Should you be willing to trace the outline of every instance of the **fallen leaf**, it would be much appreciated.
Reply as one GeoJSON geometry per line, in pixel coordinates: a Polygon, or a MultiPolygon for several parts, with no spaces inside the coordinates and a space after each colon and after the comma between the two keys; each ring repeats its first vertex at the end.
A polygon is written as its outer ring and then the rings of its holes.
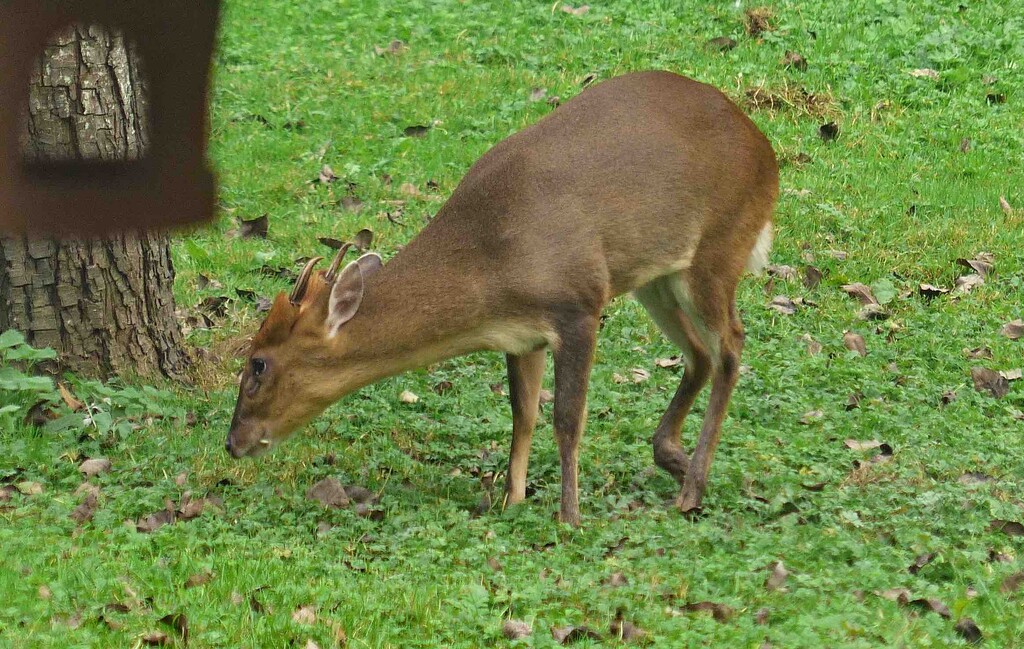
{"type": "Polygon", "coordinates": [[[925,553],[927,554],[922,554],[915,558],[914,562],[908,567],[908,571],[911,574],[917,574],[920,570],[922,568],[932,561],[937,555],[937,553],[925,553]]]}
{"type": "Polygon", "coordinates": [[[795,281],[798,276],[796,269],[788,265],[770,265],[765,268],[768,275],[780,278],[785,281],[795,281]]]}
{"type": "Polygon", "coordinates": [[[614,372],[612,378],[614,383],[619,384],[625,383],[629,380],[624,376],[614,372]]]}
{"type": "Polygon", "coordinates": [[[249,220],[239,219],[239,236],[244,239],[256,237],[259,238],[267,238],[268,234],[269,223],[268,214],[264,214],[259,217],[249,220]]]}
{"type": "Polygon", "coordinates": [[[633,383],[638,384],[646,381],[650,378],[650,374],[647,370],[640,368],[632,368],[631,370],[633,383]]]}
{"type": "Polygon", "coordinates": [[[995,262],[994,255],[988,252],[979,252],[973,259],[959,258],[955,261],[960,265],[973,270],[974,272],[983,277],[987,277],[994,269],[995,262]]]}
{"type": "Polygon", "coordinates": [[[964,617],[959,620],[953,628],[959,635],[972,644],[980,643],[983,639],[983,635],[980,629],[974,621],[970,618],[964,617]]]}
{"type": "Polygon", "coordinates": [[[1024,369],[1018,368],[1017,369],[1007,370],[1003,370],[999,371],[999,375],[1008,381],[1012,381],[1019,380],[1024,377],[1024,369]]]}
{"type": "Polygon", "coordinates": [[[95,492],[88,492],[84,500],[71,512],[70,517],[75,523],[80,525],[91,520],[98,506],[98,498],[95,492]]]}
{"type": "Polygon", "coordinates": [[[43,493],[43,486],[39,482],[31,481],[22,481],[15,485],[18,491],[24,495],[29,496],[39,495],[43,493]]]}
{"type": "Polygon", "coordinates": [[[681,364],[681,360],[678,356],[674,356],[670,358],[660,358],[655,360],[655,365],[660,368],[668,368],[675,367],[681,364]]]}
{"type": "Polygon", "coordinates": [[[1009,380],[996,371],[987,368],[979,367],[971,367],[971,374],[975,390],[981,392],[989,392],[994,398],[1001,398],[1007,395],[1009,391],[1009,380]]]}
{"type": "Polygon", "coordinates": [[[165,633],[158,631],[153,631],[143,635],[140,639],[143,644],[150,646],[162,646],[171,644],[170,638],[165,633]]]}
{"type": "Polygon", "coordinates": [[[415,185],[410,182],[403,182],[399,187],[399,192],[403,194],[412,197],[417,198],[424,197],[422,193],[415,185]]]}
{"type": "Polygon", "coordinates": [[[37,591],[39,599],[48,600],[52,597],[52,591],[44,584],[39,586],[37,591]]]}
{"type": "Polygon", "coordinates": [[[352,212],[357,212],[363,208],[364,202],[358,197],[350,195],[346,195],[340,199],[339,204],[346,210],[352,212]]]}
{"type": "Polygon", "coordinates": [[[62,382],[58,382],[57,385],[59,392],[64,402],[72,412],[79,412],[85,407],[84,403],[75,397],[68,387],[62,382]]]}
{"type": "Polygon", "coordinates": [[[776,591],[782,589],[784,583],[789,574],[784,566],[782,561],[776,561],[768,566],[769,573],[764,585],[768,591],[776,591]]]}
{"type": "Polygon", "coordinates": [[[382,56],[387,54],[396,55],[401,53],[407,49],[406,45],[403,41],[395,39],[391,41],[387,46],[383,47],[375,46],[374,49],[377,56],[382,56]]]}
{"type": "Polygon", "coordinates": [[[900,587],[896,588],[893,588],[882,591],[875,591],[875,594],[885,599],[902,603],[909,601],[910,591],[905,588],[900,587]]]}
{"type": "Polygon", "coordinates": [[[910,76],[917,78],[927,78],[933,80],[939,80],[939,74],[936,70],[927,68],[922,68],[920,69],[914,69],[909,72],[910,76]]]}
{"type": "Polygon", "coordinates": [[[863,337],[855,333],[848,331],[844,333],[843,340],[844,346],[848,349],[855,352],[861,356],[866,356],[866,347],[863,337]]]}
{"type": "Polygon", "coordinates": [[[821,125],[819,128],[819,135],[823,141],[827,142],[836,140],[839,135],[839,126],[834,122],[829,122],[821,125]]]}
{"type": "Polygon", "coordinates": [[[408,390],[403,390],[399,396],[399,400],[403,403],[408,404],[413,404],[417,403],[420,399],[417,395],[408,390]]]}
{"type": "Polygon", "coordinates": [[[803,284],[808,290],[812,290],[820,284],[823,276],[822,272],[814,266],[810,265],[805,265],[803,268],[803,284]]]}
{"type": "Polygon", "coordinates": [[[870,287],[862,283],[858,282],[844,285],[840,288],[849,295],[856,298],[864,305],[875,305],[879,304],[878,300],[874,296],[870,287]]]}
{"type": "Polygon", "coordinates": [[[769,308],[773,309],[785,315],[792,315],[796,313],[797,307],[793,300],[785,296],[775,296],[769,305],[769,308]]]}
{"type": "Polygon", "coordinates": [[[1000,334],[1012,340],[1018,340],[1024,337],[1024,319],[1016,319],[1008,323],[1001,328],[1000,334]]]}
{"type": "Polygon", "coordinates": [[[999,519],[993,519],[988,528],[991,531],[998,531],[1007,535],[1007,536],[1018,537],[1024,536],[1024,525],[1019,522],[999,519]]]}
{"type": "Polygon", "coordinates": [[[806,346],[808,355],[813,356],[820,354],[823,349],[823,347],[820,342],[816,341],[809,333],[805,333],[800,339],[806,343],[806,346]]]}
{"type": "Polygon", "coordinates": [[[324,164],[318,174],[317,180],[313,181],[322,184],[330,184],[335,182],[339,179],[329,164],[324,164]]]}
{"type": "Polygon", "coordinates": [[[999,202],[1000,206],[1004,213],[1008,216],[1012,216],[1014,213],[1014,208],[1010,205],[1005,196],[999,196],[999,202]]]}
{"type": "Polygon", "coordinates": [[[567,626],[565,627],[552,627],[551,632],[554,639],[562,645],[568,645],[586,639],[599,640],[603,639],[600,634],[586,626],[567,626]]]}
{"type": "Polygon", "coordinates": [[[445,393],[452,389],[453,385],[451,381],[444,380],[434,385],[432,389],[436,393],[440,395],[445,393]]]}
{"type": "Polygon", "coordinates": [[[799,423],[806,425],[808,425],[820,419],[824,416],[824,412],[821,410],[813,410],[807,412],[800,418],[799,423]]]}
{"type": "Polygon", "coordinates": [[[189,638],[188,620],[185,614],[181,613],[164,615],[158,622],[169,627],[182,639],[183,644],[187,646],[189,638]]]}
{"type": "Polygon", "coordinates": [[[210,582],[214,578],[214,573],[208,569],[204,569],[203,571],[192,575],[185,581],[185,588],[192,588],[200,586],[210,582]]]}
{"type": "Polygon", "coordinates": [[[747,9],[744,13],[744,26],[747,34],[755,39],[763,33],[772,30],[769,20],[773,17],[773,10],[769,7],[763,6],[747,9]]]}
{"type": "Polygon", "coordinates": [[[149,515],[144,519],[140,519],[136,524],[137,531],[143,533],[151,533],[156,530],[165,525],[170,524],[175,522],[175,512],[165,509],[149,515]]]}
{"type": "Polygon", "coordinates": [[[591,7],[588,5],[582,5],[578,7],[572,7],[571,5],[563,4],[560,7],[563,12],[576,16],[580,16],[588,12],[591,7]]]}
{"type": "Polygon", "coordinates": [[[789,68],[793,68],[804,72],[808,66],[806,59],[798,53],[793,51],[786,51],[781,61],[783,66],[789,68]]]}
{"type": "Polygon", "coordinates": [[[295,610],[292,615],[293,621],[299,624],[308,625],[313,625],[316,621],[316,609],[312,606],[302,606],[295,610]]]}
{"type": "Polygon", "coordinates": [[[93,458],[83,461],[78,469],[86,478],[91,477],[109,471],[112,465],[109,459],[103,458],[93,458]]]}
{"type": "Polygon", "coordinates": [[[849,394],[845,404],[845,409],[848,411],[858,408],[863,395],[859,392],[856,392],[849,394]]]}
{"type": "Polygon", "coordinates": [[[534,102],[541,101],[545,99],[546,95],[546,89],[537,87],[536,87],[531,90],[529,97],[529,101],[534,102]]]}
{"type": "Polygon", "coordinates": [[[683,605],[680,610],[687,612],[711,612],[712,618],[721,623],[726,623],[734,614],[734,609],[728,605],[706,601],[683,605]]]}
{"type": "Polygon", "coordinates": [[[404,136],[407,137],[420,138],[425,136],[431,128],[431,125],[411,125],[406,127],[403,131],[404,136]]]}
{"type": "Polygon", "coordinates": [[[862,441],[851,439],[844,440],[844,445],[851,450],[862,451],[869,450],[881,447],[883,443],[878,440],[868,440],[862,441]]]}
{"type": "Polygon", "coordinates": [[[755,620],[756,624],[760,625],[764,625],[768,623],[770,615],[770,610],[765,607],[761,607],[755,614],[755,620]]]}
{"type": "Polygon", "coordinates": [[[737,46],[737,41],[727,36],[721,36],[709,40],[704,44],[705,49],[712,51],[725,52],[730,50],[737,46]]]}
{"type": "Polygon", "coordinates": [[[961,484],[968,485],[975,485],[990,482],[994,479],[985,473],[977,472],[968,472],[960,476],[958,480],[961,484]]]}
{"type": "Polygon", "coordinates": [[[999,590],[1004,593],[1011,593],[1019,590],[1022,584],[1024,584],[1024,572],[1016,572],[1003,579],[999,590]]]}
{"type": "Polygon", "coordinates": [[[616,615],[610,626],[609,631],[611,636],[624,642],[630,642],[643,640],[648,636],[647,632],[640,628],[630,621],[624,619],[623,612],[621,608],[617,610],[616,615]]]}
{"type": "Polygon", "coordinates": [[[984,284],[984,279],[982,275],[974,273],[958,277],[955,281],[954,293],[964,294],[968,293],[976,287],[984,284]]]}
{"type": "Polygon", "coordinates": [[[338,480],[332,477],[321,480],[308,489],[306,493],[306,498],[310,500],[314,500],[326,507],[331,507],[338,508],[348,506],[350,502],[348,495],[338,480]]]}
{"type": "Polygon", "coordinates": [[[918,598],[906,602],[906,606],[914,607],[929,612],[933,612],[946,619],[951,618],[951,613],[949,609],[944,603],[937,599],[933,598],[918,598]]]}
{"type": "Polygon", "coordinates": [[[489,389],[495,394],[501,396],[505,396],[504,383],[500,382],[496,382],[489,385],[489,389]]]}
{"type": "Polygon", "coordinates": [[[926,298],[930,299],[949,293],[950,289],[942,287],[938,287],[930,284],[922,283],[919,286],[919,294],[926,298]]]}
{"type": "Polygon", "coordinates": [[[603,584],[614,588],[628,585],[628,580],[622,572],[615,572],[604,580],[603,579],[603,584]]]}
{"type": "Polygon", "coordinates": [[[954,402],[957,398],[957,394],[955,390],[948,390],[942,393],[940,398],[940,402],[944,405],[948,405],[954,402]]]}
{"type": "Polygon", "coordinates": [[[969,359],[983,359],[990,360],[993,358],[993,354],[990,348],[986,347],[977,347],[969,350],[965,349],[964,352],[969,359]]]}
{"type": "Polygon", "coordinates": [[[890,313],[885,308],[880,305],[872,304],[863,306],[858,313],[858,317],[863,320],[874,321],[886,320],[890,317],[890,313]]]}

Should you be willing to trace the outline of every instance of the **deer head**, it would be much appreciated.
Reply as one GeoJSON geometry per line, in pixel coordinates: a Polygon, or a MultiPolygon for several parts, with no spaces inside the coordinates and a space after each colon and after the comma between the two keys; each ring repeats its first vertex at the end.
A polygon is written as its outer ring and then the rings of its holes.
{"type": "Polygon", "coordinates": [[[363,297],[366,279],[382,267],[381,257],[369,252],[338,271],[350,244],[340,248],[327,272],[313,270],[322,257],[311,259],[302,270],[290,295],[282,293],[277,296],[267,317],[254,337],[241,377],[237,401],[226,444],[227,451],[235,458],[257,455],[270,449],[357,386],[355,380],[346,380],[345,365],[346,348],[354,343],[340,334],[345,326],[357,313],[363,297]]]}

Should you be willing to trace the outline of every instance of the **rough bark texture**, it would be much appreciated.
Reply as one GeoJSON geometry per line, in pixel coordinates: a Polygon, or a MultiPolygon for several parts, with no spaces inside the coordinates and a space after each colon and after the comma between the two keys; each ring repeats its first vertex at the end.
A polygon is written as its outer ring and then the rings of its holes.
{"type": "MultiPolygon", "coordinates": [[[[185,379],[189,362],[176,318],[172,289],[174,277],[167,236],[148,234],[127,234],[108,239],[84,241],[31,239],[0,239],[0,331],[11,328],[22,330],[33,344],[57,349],[62,368],[84,375],[106,377],[114,374],[185,379]]],[[[126,48],[122,37],[95,27],[73,27],[55,36],[41,57],[33,74],[23,147],[27,160],[85,159],[132,160],[146,154],[145,85],[137,63],[126,48]]]]}

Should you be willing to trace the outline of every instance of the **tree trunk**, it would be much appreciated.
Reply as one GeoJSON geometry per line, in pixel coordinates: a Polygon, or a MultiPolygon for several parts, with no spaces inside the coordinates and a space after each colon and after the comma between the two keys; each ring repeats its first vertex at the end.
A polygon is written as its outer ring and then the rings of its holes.
{"type": "MultiPolygon", "coordinates": [[[[125,234],[102,240],[0,239],[0,331],[13,328],[23,331],[33,345],[57,349],[61,369],[87,376],[131,375],[148,378],[163,377],[186,379],[189,361],[176,317],[172,290],[174,274],[166,235],[125,234]]],[[[144,78],[122,36],[94,27],[71,27],[52,38],[33,73],[23,148],[27,160],[71,159],[132,160],[145,155],[147,135],[144,78]]]]}

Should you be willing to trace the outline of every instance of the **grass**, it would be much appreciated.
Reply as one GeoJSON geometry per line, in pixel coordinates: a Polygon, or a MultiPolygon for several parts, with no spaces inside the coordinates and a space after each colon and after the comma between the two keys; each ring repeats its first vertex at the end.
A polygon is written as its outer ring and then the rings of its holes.
{"type": "MultiPolygon", "coordinates": [[[[156,629],[185,644],[164,615],[185,614],[192,647],[338,646],[361,647],[555,646],[550,629],[585,624],[606,637],[575,646],[612,646],[607,629],[619,608],[659,647],[941,647],[967,645],[954,623],[973,618],[990,648],[1024,644],[1021,594],[999,588],[1006,576],[1021,571],[1021,540],[990,525],[1024,518],[1023,383],[999,400],[972,387],[970,367],[1019,368],[1022,345],[998,334],[1003,323],[1024,316],[1022,124],[1024,19],[1007,4],[944,2],[773,3],[767,31],[752,39],[734,3],[603,2],[576,17],[548,3],[329,0],[231,0],[227,4],[215,66],[212,155],[219,173],[221,217],[215,225],[180,238],[174,248],[179,305],[194,316],[205,297],[232,297],[213,328],[190,331],[202,368],[199,387],[131,396],[134,387],[72,382],[81,398],[123,427],[81,424],[58,432],[12,424],[0,434],[0,483],[39,482],[43,493],[0,501],[0,647],[135,646],[156,629]],[[581,461],[582,529],[567,529],[551,520],[558,501],[558,464],[545,405],[531,458],[531,498],[521,507],[476,511],[491,479],[501,483],[511,425],[506,400],[489,387],[505,378],[499,355],[479,354],[383,382],[343,401],[270,457],[235,464],[223,451],[239,359],[231,354],[263,317],[236,289],[271,297],[290,283],[260,268],[295,270],[297,257],[329,253],[317,237],[347,238],[369,226],[385,259],[425,224],[473,161],[495,142],[553,110],[530,92],[569,98],[584,81],[648,67],[673,70],[719,86],[748,110],[784,161],[773,264],[818,266],[825,278],[812,290],[793,280],[746,279],[739,298],[748,333],[745,371],[733,400],[701,519],[688,522],[666,504],[676,491],[667,475],[651,469],[650,435],[678,380],[679,368],[655,368],[655,360],[675,353],[632,300],[612,304],[600,340],[581,461]],[[305,490],[326,476],[370,488],[381,497],[381,521],[308,501],[305,490]],[[920,282],[950,287],[965,270],[954,261],[993,252],[997,272],[968,294],[925,299],[916,292],[920,282]],[[184,492],[221,498],[222,507],[142,534],[133,522],[181,500],[184,492]],[[113,470],[90,479],[101,491],[92,521],[74,524],[81,457],[109,457],[113,470]],[[860,281],[891,297],[886,321],[864,321],[840,285],[860,281]],[[945,603],[951,618],[877,595],[895,587],[945,603]],[[228,237],[236,218],[270,217],[267,240],[228,237]],[[894,450],[888,462],[864,462],[878,452],[849,450],[844,439],[885,441],[894,450]],[[734,614],[723,622],[681,607],[703,601],[726,604],[734,614]],[[530,622],[533,636],[512,642],[501,637],[505,618],[530,622]],[[766,589],[767,566],[779,560],[790,573],[781,590],[766,589]],[[805,299],[792,316],[766,308],[776,294],[805,299]],[[846,330],[863,335],[868,353],[863,358],[842,345],[846,330]],[[723,35],[738,41],[728,52],[709,51],[703,43],[723,35]],[[636,366],[651,371],[645,383],[615,382],[636,366]],[[838,124],[839,139],[826,143],[817,133],[824,120],[838,124]],[[331,185],[311,183],[325,163],[341,178],[331,185]],[[780,63],[788,50],[807,58],[804,72],[780,63]],[[364,203],[358,212],[338,205],[349,191],[364,203]],[[396,54],[374,52],[397,38],[407,46],[396,54]],[[292,618],[305,606],[316,607],[311,625],[292,618]],[[823,344],[822,354],[808,355],[804,333],[823,344]],[[964,350],[990,347],[991,359],[969,359],[964,350]],[[209,582],[186,588],[189,576],[211,571],[209,582]],[[402,135],[414,125],[431,126],[421,138],[402,135]],[[415,405],[398,401],[403,389],[422,397],[415,405]],[[920,556],[935,553],[918,571],[908,569],[920,556]],[[1004,214],[1000,195],[1018,210],[1004,214]],[[934,69],[938,79],[909,72],[934,69]]],[[[691,441],[706,395],[686,427],[691,441]]]]}

